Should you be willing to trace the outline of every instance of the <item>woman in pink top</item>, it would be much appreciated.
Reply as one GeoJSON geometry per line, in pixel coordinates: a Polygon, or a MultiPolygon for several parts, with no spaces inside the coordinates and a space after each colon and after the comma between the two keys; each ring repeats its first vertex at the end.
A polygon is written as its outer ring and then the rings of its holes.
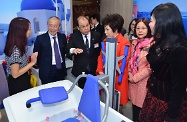
{"type": "Polygon", "coordinates": [[[142,18],[138,20],[135,26],[135,29],[134,34],[137,38],[137,40],[134,40],[132,43],[132,54],[129,65],[129,99],[130,99],[132,103],[133,115],[133,121],[138,121],[138,117],[141,109],[143,105],[144,100],[146,95],[147,90],[146,87],[147,81],[150,75],[151,71],[149,67],[149,65],[146,59],[146,55],[148,54],[149,47],[152,40],[151,35],[151,31],[149,25],[149,20],[145,18],[142,18]]]}

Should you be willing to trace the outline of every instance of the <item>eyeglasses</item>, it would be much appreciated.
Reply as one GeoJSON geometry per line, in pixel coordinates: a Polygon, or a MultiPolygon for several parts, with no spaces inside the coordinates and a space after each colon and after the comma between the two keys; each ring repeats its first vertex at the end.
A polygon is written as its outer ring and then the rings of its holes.
{"type": "Polygon", "coordinates": [[[84,29],[89,27],[91,25],[87,24],[86,26],[79,26],[79,28],[84,29]]]}
{"type": "Polygon", "coordinates": [[[140,27],[142,28],[138,27],[135,29],[138,31],[142,30],[146,30],[148,28],[144,27],[140,27]]]}
{"type": "Polygon", "coordinates": [[[60,26],[56,25],[49,24],[48,26],[49,28],[53,28],[58,29],[59,27],[60,26]]]}

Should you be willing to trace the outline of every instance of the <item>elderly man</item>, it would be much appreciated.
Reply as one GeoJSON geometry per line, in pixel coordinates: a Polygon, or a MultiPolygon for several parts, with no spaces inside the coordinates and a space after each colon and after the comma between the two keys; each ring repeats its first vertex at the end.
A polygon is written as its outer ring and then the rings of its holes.
{"type": "Polygon", "coordinates": [[[64,79],[67,74],[65,63],[65,47],[67,44],[67,42],[65,34],[62,34],[58,32],[61,26],[60,21],[58,17],[53,16],[51,17],[50,17],[47,23],[48,31],[45,33],[41,35],[37,36],[34,46],[33,52],[38,52],[38,57],[37,64],[39,68],[39,76],[41,80],[42,84],[44,84],[57,81],[60,80],[64,80],[64,79]]]}
{"type": "MultiPolygon", "coordinates": [[[[70,53],[72,55],[74,55],[74,61],[72,70],[72,74],[76,77],[84,72],[87,74],[89,74],[96,75],[97,61],[98,57],[100,53],[101,46],[100,45],[100,40],[101,38],[99,33],[92,31],[90,31],[90,25],[88,19],[83,16],[79,16],[77,19],[77,27],[78,31],[70,35],[70,39],[67,46],[66,51],[70,53]]],[[[84,85],[86,80],[87,79],[83,78],[79,80],[78,84],[80,88],[84,88],[84,85]]]]}

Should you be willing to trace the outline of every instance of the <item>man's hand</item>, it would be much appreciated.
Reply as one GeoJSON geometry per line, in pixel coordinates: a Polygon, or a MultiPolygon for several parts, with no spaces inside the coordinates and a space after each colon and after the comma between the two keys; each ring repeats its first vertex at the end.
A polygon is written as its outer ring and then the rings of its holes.
{"type": "Polygon", "coordinates": [[[83,51],[83,49],[75,48],[73,51],[73,53],[77,55],[78,54],[82,53],[83,51]]]}

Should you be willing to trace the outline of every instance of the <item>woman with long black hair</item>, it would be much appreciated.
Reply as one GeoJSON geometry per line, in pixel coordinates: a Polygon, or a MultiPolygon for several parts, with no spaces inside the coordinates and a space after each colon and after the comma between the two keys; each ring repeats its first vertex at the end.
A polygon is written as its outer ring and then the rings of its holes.
{"type": "Polygon", "coordinates": [[[31,58],[31,62],[29,64],[28,62],[28,58],[26,54],[26,51],[27,41],[30,36],[31,32],[31,25],[29,20],[21,17],[15,17],[10,23],[8,32],[7,37],[6,43],[4,51],[5,55],[5,59],[7,63],[8,79],[9,94],[12,95],[27,89],[31,88],[30,81],[30,77],[28,73],[29,69],[36,63],[37,57],[37,52],[32,54],[31,58]]]}
{"type": "Polygon", "coordinates": [[[181,14],[177,6],[172,3],[164,3],[166,4],[161,4],[155,7],[151,13],[151,18],[150,27],[152,31],[152,35],[154,36],[154,40],[147,56],[147,59],[150,65],[152,72],[147,84],[148,91],[144,102],[143,107],[140,113],[139,120],[141,122],[183,122],[187,122],[187,91],[186,93],[187,85],[187,39],[186,39],[184,27],[182,19],[181,14]]]}

